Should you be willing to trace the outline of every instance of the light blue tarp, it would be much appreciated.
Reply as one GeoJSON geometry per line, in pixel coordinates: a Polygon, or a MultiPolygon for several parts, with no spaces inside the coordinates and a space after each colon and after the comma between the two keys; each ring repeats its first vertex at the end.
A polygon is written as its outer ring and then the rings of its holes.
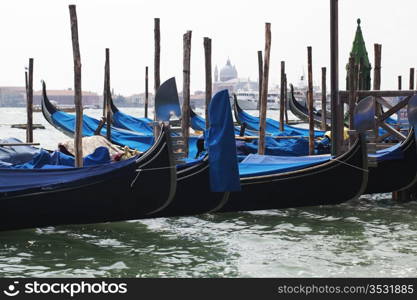
{"type": "Polygon", "coordinates": [[[264,156],[255,154],[251,154],[239,164],[239,173],[242,178],[246,177],[257,176],[282,173],[306,168],[326,162],[331,160],[331,155],[310,156],[298,157],[294,157],[264,156]]]}
{"type": "MultiPolygon", "coordinates": [[[[31,160],[34,156],[40,152],[41,149],[30,146],[7,146],[5,147],[0,147],[0,167],[8,167],[12,165],[25,163],[31,160]]],[[[13,138],[7,138],[9,139],[0,140],[1,143],[23,143],[19,139],[13,138]]]]}
{"type": "Polygon", "coordinates": [[[215,95],[212,99],[209,108],[210,127],[208,131],[206,142],[209,154],[210,176],[210,183],[211,191],[216,192],[241,191],[238,167],[234,128],[229,99],[229,95],[227,90],[222,90],[215,95]]]}
{"type": "MultiPolygon", "coordinates": [[[[134,132],[113,127],[111,129],[111,138],[114,143],[121,145],[126,145],[131,148],[144,152],[149,149],[152,144],[154,139],[153,136],[134,132]]],[[[55,123],[66,130],[73,133],[75,128],[75,115],[70,114],[63,112],[59,111],[52,114],[52,118],[55,123]]],[[[99,125],[99,121],[86,115],[83,115],[83,136],[93,136],[95,131],[99,125]]],[[[106,126],[104,126],[99,134],[106,136],[106,126]]]]}
{"type": "MultiPolygon", "coordinates": [[[[153,135],[139,132],[134,132],[129,130],[112,127],[111,130],[111,141],[114,143],[144,152],[148,150],[154,142],[154,138],[153,135]]],[[[64,112],[59,111],[52,114],[53,122],[61,128],[72,133],[74,132],[75,124],[75,116],[64,112]]],[[[99,124],[99,121],[86,115],[83,115],[83,136],[93,136],[95,131],[99,124]]],[[[198,137],[190,137],[189,142],[189,158],[195,158],[197,151],[197,143],[198,137]]],[[[104,126],[100,133],[102,136],[106,136],[106,126],[104,126]]]]}
{"type": "MultiPolygon", "coordinates": [[[[41,149],[40,152],[33,157],[32,160],[24,164],[14,165],[13,168],[32,169],[43,169],[70,168],[75,166],[75,159],[73,156],[67,155],[61,152],[57,151],[50,153],[48,151],[41,149]]],[[[83,158],[83,163],[84,167],[110,163],[111,161],[110,155],[108,149],[104,147],[98,147],[92,154],[88,155],[83,158]]]]}
{"type": "MultiPolygon", "coordinates": [[[[309,136],[309,129],[300,128],[284,124],[284,130],[282,133],[279,128],[280,124],[278,121],[268,118],[266,120],[266,133],[277,136],[309,136]]],[[[254,130],[258,131],[260,122],[259,118],[251,115],[242,110],[238,110],[238,116],[241,123],[245,122],[248,129],[254,130]]],[[[315,130],[315,137],[323,137],[325,132],[323,131],[315,130]]]]}
{"type": "Polygon", "coordinates": [[[151,119],[147,118],[137,118],[126,114],[120,111],[116,111],[112,116],[113,125],[118,128],[120,128],[151,135],[153,134],[153,128],[149,125],[152,121],[151,119]]]}
{"type": "MultiPolygon", "coordinates": [[[[204,132],[205,130],[205,119],[202,117],[194,113],[194,115],[192,115],[190,119],[191,119],[190,125],[193,130],[202,131],[204,132]]],[[[245,136],[257,136],[258,134],[259,133],[249,130],[246,129],[245,132],[245,136]]],[[[240,134],[240,127],[234,127],[235,136],[240,134]]]]}

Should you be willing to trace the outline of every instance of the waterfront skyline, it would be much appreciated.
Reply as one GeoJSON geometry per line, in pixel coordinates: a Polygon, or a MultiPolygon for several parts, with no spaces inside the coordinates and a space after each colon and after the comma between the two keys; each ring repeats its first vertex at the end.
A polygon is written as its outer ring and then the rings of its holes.
{"type": "MultiPolygon", "coordinates": [[[[0,19],[2,23],[3,44],[1,59],[0,86],[24,86],[24,69],[30,56],[35,58],[34,89],[40,89],[40,79],[45,80],[49,89],[73,88],[73,67],[68,4],[77,4],[77,10],[81,52],[83,89],[101,93],[103,88],[104,68],[104,49],[109,46],[111,54],[111,85],[116,93],[127,95],[141,93],[144,89],[144,69],[147,64],[150,69],[150,90],[153,90],[153,19],[158,16],[161,20],[161,81],[173,76],[177,79],[178,89],[182,91],[182,35],[188,30],[192,30],[191,91],[204,89],[204,62],[203,37],[207,36],[213,39],[213,71],[216,64],[220,69],[229,57],[236,66],[240,77],[257,80],[257,51],[264,49],[264,22],[272,22],[272,45],[270,75],[270,85],[279,83],[280,61],[285,60],[289,82],[296,83],[303,71],[307,69],[307,46],[313,46],[314,82],[320,84],[320,70],[324,65],[329,69],[330,60],[329,49],[329,0],[310,1],[306,0],[285,1],[211,1],[209,5],[197,1],[181,0],[173,2],[169,1],[92,0],[88,1],[46,0],[42,1],[17,0],[0,3],[0,19]]],[[[412,28],[412,14],[417,4],[410,0],[402,0],[402,6],[392,2],[371,0],[367,1],[340,1],[339,15],[340,45],[339,63],[340,67],[340,87],[344,89],[345,67],[356,29],[356,19],[361,17],[363,33],[370,59],[373,65],[373,43],[382,43],[382,89],[396,89],[397,75],[403,75],[403,87],[408,87],[409,68],[416,65],[416,57],[413,50],[414,42],[402,32],[407,28],[412,28]],[[379,14],[374,14],[377,3],[379,14]]]]}

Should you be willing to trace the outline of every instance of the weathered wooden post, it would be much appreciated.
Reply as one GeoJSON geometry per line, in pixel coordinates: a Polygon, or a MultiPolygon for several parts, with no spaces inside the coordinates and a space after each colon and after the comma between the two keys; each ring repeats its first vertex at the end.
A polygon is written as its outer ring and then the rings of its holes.
{"type": "Polygon", "coordinates": [[[326,78],[326,67],[322,67],[322,76],[321,89],[322,87],[321,94],[321,129],[323,130],[327,130],[327,105],[327,97],[326,78]]]}
{"type": "Polygon", "coordinates": [[[106,99],[105,104],[106,102],[106,137],[110,142],[111,140],[111,125],[112,121],[111,108],[110,104],[112,95],[111,96],[110,81],[110,65],[109,48],[105,48],[105,80],[104,89],[105,91],[104,96],[106,99]]]}
{"type": "Polygon", "coordinates": [[[400,76],[402,75],[398,76],[398,90],[402,90],[402,76],[400,76]]]}
{"type": "Polygon", "coordinates": [[[309,125],[309,155],[313,155],[314,153],[314,126],[313,105],[313,83],[312,62],[312,48],[310,45],[308,48],[307,46],[308,54],[308,91],[307,95],[308,99],[308,103],[309,125]]]}
{"type": "Polygon", "coordinates": [[[189,142],[188,144],[189,137],[190,115],[190,71],[191,49],[191,44],[192,32],[188,30],[183,36],[183,95],[182,116],[181,123],[183,134],[184,141],[185,145],[185,154],[188,158],[189,148],[189,142]]]}
{"type": "Polygon", "coordinates": [[[414,76],[415,70],[414,68],[410,68],[410,77],[409,88],[410,90],[414,90],[414,76]]]}
{"type": "Polygon", "coordinates": [[[287,74],[283,74],[285,75],[284,78],[284,102],[285,118],[285,122],[288,126],[289,123],[288,116],[288,87],[287,78],[287,74]]]}
{"type": "Polygon", "coordinates": [[[381,80],[381,53],[382,45],[378,44],[374,44],[374,71],[373,90],[380,90],[381,80]]]}
{"type": "Polygon", "coordinates": [[[331,128],[332,132],[331,149],[332,155],[336,155],[340,153],[340,146],[342,143],[343,132],[343,128],[340,128],[340,117],[343,123],[343,112],[340,107],[341,105],[339,97],[339,65],[338,67],[339,59],[338,30],[338,0],[330,0],[330,51],[331,59],[330,72],[331,94],[331,128]]]}
{"type": "Polygon", "coordinates": [[[285,103],[284,105],[285,100],[284,96],[285,92],[284,90],[285,86],[285,61],[281,61],[281,75],[280,94],[280,131],[284,132],[284,117],[285,103]]]}
{"type": "Polygon", "coordinates": [[[154,60],[154,94],[156,94],[156,90],[159,88],[160,84],[160,19],[155,17],[154,22],[154,41],[155,45],[154,60]]]}
{"type": "MultiPolygon", "coordinates": [[[[355,80],[357,79],[357,65],[355,64],[355,60],[353,56],[352,55],[349,59],[349,75],[348,73],[349,79],[349,128],[350,130],[354,130],[354,110],[356,102],[356,89],[359,82],[359,81],[355,80]]],[[[349,140],[350,145],[353,145],[355,138],[353,135],[350,135],[349,140]]]]}
{"type": "Polygon", "coordinates": [[[33,58],[29,58],[29,66],[28,75],[26,71],[27,81],[27,86],[26,90],[27,94],[27,116],[26,137],[26,142],[29,143],[33,143],[33,58]]]}
{"type": "Polygon", "coordinates": [[[83,114],[82,99],[81,76],[81,66],[80,51],[78,37],[78,30],[76,9],[76,5],[69,5],[72,39],[73,54],[74,68],[74,100],[76,116],[75,129],[74,143],[75,151],[75,167],[83,167],[82,135],[83,114]]]}
{"type": "MultiPolygon", "coordinates": [[[[156,91],[157,91],[160,85],[160,19],[155,17],[154,22],[154,75],[154,95],[156,95],[156,91]]],[[[154,126],[154,133],[155,141],[158,136],[159,136],[160,132],[160,127],[158,126],[154,126]]],[[[155,109],[156,107],[155,102],[154,105],[154,121],[156,121],[156,113],[155,109]]]]}
{"type": "Polygon", "coordinates": [[[268,87],[269,71],[269,67],[271,44],[271,24],[266,22],[265,27],[265,52],[262,82],[261,96],[260,111],[260,133],[258,145],[258,154],[263,155],[265,154],[265,141],[266,121],[267,101],[268,87]]]}
{"type": "Polygon", "coordinates": [[[211,48],[212,42],[211,44],[211,39],[205,36],[204,40],[205,62],[205,112],[206,130],[208,130],[209,126],[209,115],[208,110],[209,106],[212,96],[212,63],[211,48]]]}
{"type": "Polygon", "coordinates": [[[148,72],[148,66],[146,66],[145,69],[145,108],[144,117],[147,118],[148,118],[148,114],[149,96],[148,85],[149,81],[148,72]]]}
{"type": "Polygon", "coordinates": [[[263,64],[262,51],[258,51],[258,94],[258,101],[257,108],[259,111],[260,107],[261,99],[262,87],[263,69],[263,64]]]}

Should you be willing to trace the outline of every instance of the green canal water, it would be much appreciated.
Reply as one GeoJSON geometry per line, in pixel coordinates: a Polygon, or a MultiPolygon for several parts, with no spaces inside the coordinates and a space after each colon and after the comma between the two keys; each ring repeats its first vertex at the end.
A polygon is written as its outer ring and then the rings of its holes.
{"type": "MultiPolygon", "coordinates": [[[[0,277],[245,277],[417,277],[417,202],[400,204],[391,201],[390,195],[384,194],[365,198],[334,206],[210,215],[76,226],[64,226],[5,232],[0,232],[0,277]]],[[[12,136],[25,139],[25,131],[10,128],[10,124],[25,122],[24,108],[0,108],[2,119],[0,126],[0,136],[5,138],[12,136]]],[[[35,130],[34,137],[45,148],[54,149],[59,141],[69,139],[48,124],[39,113],[34,113],[34,123],[45,124],[46,130],[35,130]]],[[[127,114],[144,115],[140,109],[127,109],[127,114]]],[[[102,110],[85,110],[88,115],[99,116],[102,110]]]]}
{"type": "Polygon", "coordinates": [[[366,199],[362,199],[335,206],[198,216],[76,226],[61,226],[0,233],[0,277],[203,277],[387,277],[415,277],[417,273],[417,203],[398,204],[381,195],[366,199]]]}

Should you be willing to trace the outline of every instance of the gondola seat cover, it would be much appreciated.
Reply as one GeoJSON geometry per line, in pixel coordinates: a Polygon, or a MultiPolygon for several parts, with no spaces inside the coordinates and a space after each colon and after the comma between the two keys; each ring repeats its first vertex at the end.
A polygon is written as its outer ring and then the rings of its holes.
{"type": "Polygon", "coordinates": [[[234,131],[234,127],[229,100],[229,95],[227,90],[222,90],[215,95],[212,100],[209,107],[209,112],[210,126],[206,141],[209,155],[210,175],[210,187],[213,192],[241,191],[236,149],[236,145],[234,131]]]}

